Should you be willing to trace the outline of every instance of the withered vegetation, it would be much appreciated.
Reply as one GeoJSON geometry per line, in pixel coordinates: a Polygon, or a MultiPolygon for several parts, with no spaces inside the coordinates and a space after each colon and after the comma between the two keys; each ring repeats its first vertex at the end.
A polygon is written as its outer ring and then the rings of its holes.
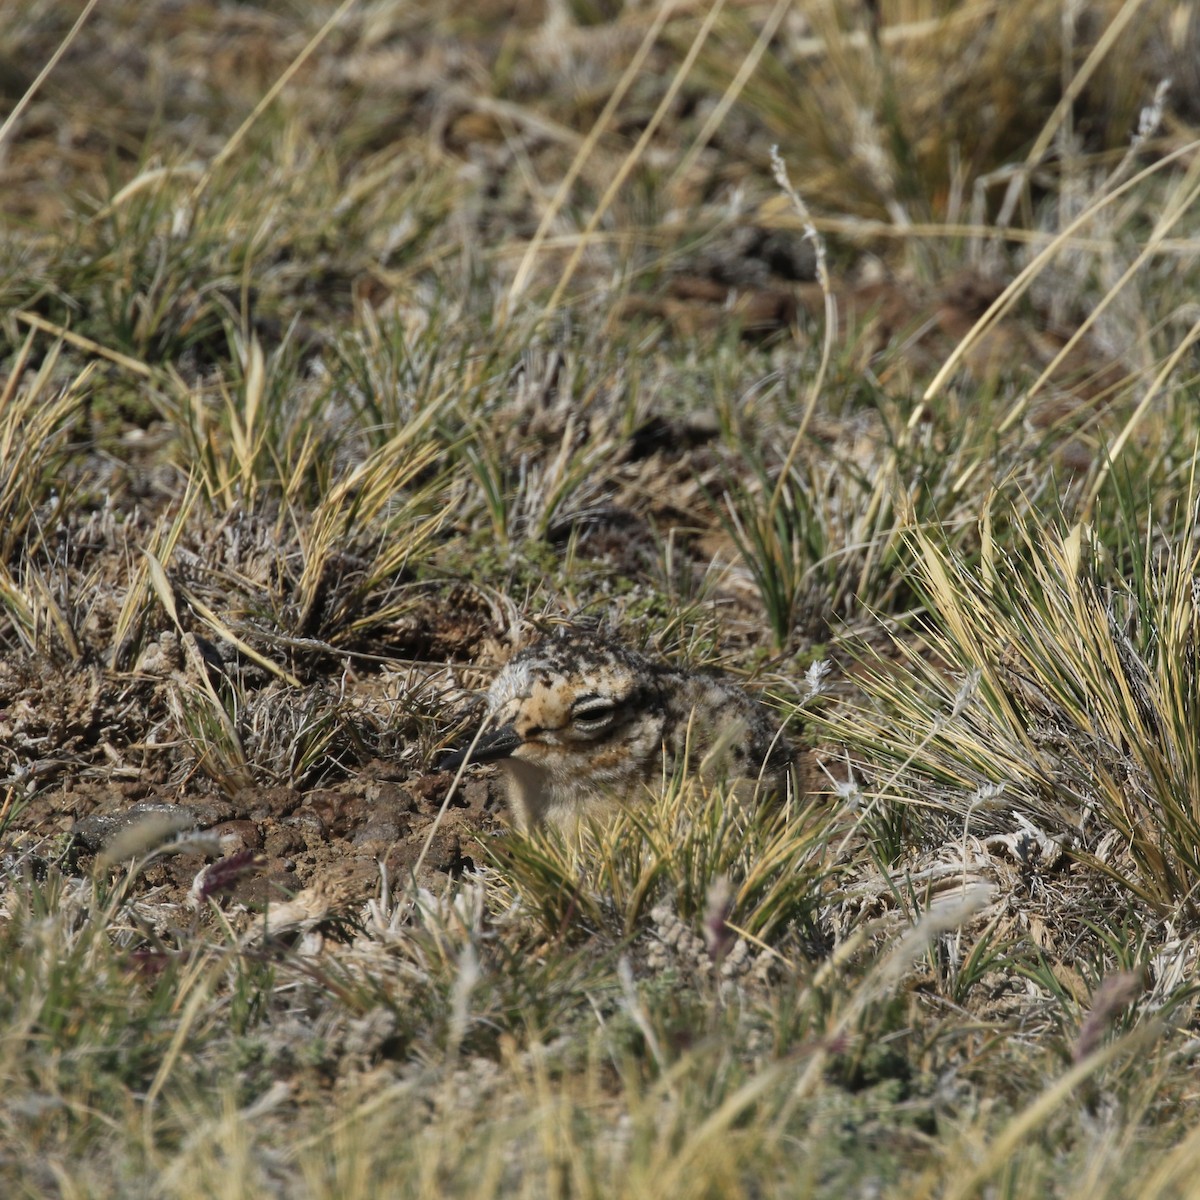
{"type": "Polygon", "coordinates": [[[1189,0],[722,0],[652,4],[591,0],[213,4],[8,4],[0,13],[0,1192],[31,1196],[1176,1197],[1194,1190],[1200,854],[1200,402],[1195,344],[1200,334],[1200,13],[1189,0]],[[730,673],[771,706],[797,747],[799,787],[782,803],[758,806],[681,768],[578,837],[511,831],[495,779],[435,768],[480,725],[480,694],[514,649],[567,620],[653,657],[730,673]]]}

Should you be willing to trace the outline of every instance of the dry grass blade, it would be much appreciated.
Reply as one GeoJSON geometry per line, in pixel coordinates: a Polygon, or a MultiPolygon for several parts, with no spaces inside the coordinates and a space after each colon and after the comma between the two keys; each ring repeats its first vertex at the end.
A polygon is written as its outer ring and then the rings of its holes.
{"type": "Polygon", "coordinates": [[[1073,106],[1099,67],[1115,48],[1121,35],[1129,25],[1154,0],[1125,0],[1090,50],[1086,58],[1065,88],[1056,106],[1026,156],[1025,165],[1028,170],[1039,163],[1050,148],[1064,123],[1068,120],[1073,106]]]}
{"type": "Polygon", "coordinates": [[[617,820],[568,840],[549,833],[515,841],[502,852],[501,866],[524,901],[541,914],[547,936],[556,937],[580,922],[599,927],[615,922],[622,936],[631,936],[657,901],[669,896],[683,919],[700,922],[707,912],[714,882],[727,881],[733,885],[733,906],[727,920],[756,941],[771,944],[797,928],[813,910],[830,868],[825,852],[836,816],[811,803],[784,810],[764,804],[747,807],[736,795],[717,789],[707,792],[687,776],[671,780],[661,800],[647,794],[643,803],[624,810],[617,820]]]}
{"type": "Polygon", "coordinates": [[[143,550],[147,565],[149,585],[173,623],[182,630],[175,598],[175,591],[159,559],[150,550],[143,550]]]}
{"type": "Polygon", "coordinates": [[[771,149],[773,171],[776,182],[790,201],[804,227],[806,239],[812,243],[815,251],[817,280],[822,292],[824,307],[824,327],[821,359],[815,376],[809,386],[809,399],[804,409],[784,462],[770,506],[772,513],[779,504],[784,481],[797,455],[808,430],[830,363],[838,326],[837,304],[832,291],[824,241],[813,224],[807,206],[793,186],[788,176],[786,165],[780,156],[777,145],[771,149]]]}
{"type": "MultiPolygon", "coordinates": [[[[1130,857],[1127,866],[1088,854],[1088,860],[1136,895],[1165,909],[1192,905],[1192,882],[1200,868],[1200,765],[1190,733],[1197,665],[1194,578],[1200,559],[1171,547],[1160,558],[1143,548],[1134,583],[1100,578],[1090,530],[1077,525],[1064,536],[1028,536],[1024,564],[993,551],[983,581],[969,564],[946,554],[921,530],[913,535],[933,622],[926,645],[939,658],[979,673],[973,697],[945,712],[886,669],[871,677],[869,687],[883,704],[878,716],[863,715],[842,727],[851,740],[897,762],[891,780],[963,828],[993,826],[1003,809],[1015,807],[1046,827],[1085,837],[1089,848],[1113,832],[1130,857]],[[980,804],[980,789],[1000,788],[1004,799],[980,804]]],[[[918,653],[904,653],[906,668],[949,707],[951,684],[918,653]]]]}
{"type": "Polygon", "coordinates": [[[209,186],[222,164],[236,152],[250,130],[276,99],[325,39],[355,5],[358,0],[342,0],[341,4],[333,11],[319,30],[314,34],[301,51],[264,94],[254,108],[213,159],[205,173],[195,186],[192,196],[194,204],[209,186]]]}
{"type": "MultiPolygon", "coordinates": [[[[1150,410],[1152,404],[1162,393],[1168,381],[1176,371],[1188,352],[1200,337],[1200,319],[1198,319],[1168,357],[1140,400],[1137,407],[1109,447],[1102,469],[1097,472],[1089,493],[1087,509],[1088,514],[1102,490],[1114,463],[1118,461],[1123,450],[1150,410]]],[[[1200,197],[1200,187],[1196,193],[1200,197]]]]}
{"type": "MultiPolygon", "coordinates": [[[[336,482],[319,504],[304,537],[305,562],[298,587],[300,626],[307,629],[322,598],[322,590],[333,561],[366,532],[371,531],[377,546],[352,595],[341,604],[348,613],[357,613],[360,599],[397,574],[428,543],[447,516],[444,512],[427,513],[428,500],[436,485],[428,483],[406,492],[440,457],[437,445],[413,446],[414,437],[432,415],[432,409],[336,482]]],[[[378,612],[365,618],[353,617],[346,624],[351,630],[358,620],[375,621],[381,618],[378,612]]]]}
{"type": "Polygon", "coordinates": [[[61,346],[56,345],[43,357],[31,378],[23,380],[23,372],[33,350],[33,334],[27,336],[0,393],[0,563],[10,562],[14,551],[30,530],[46,491],[53,486],[57,462],[74,421],[86,400],[95,368],[85,366],[66,387],[55,381],[61,346]]]}
{"type": "Polygon", "coordinates": [[[535,234],[526,248],[509,289],[505,311],[501,316],[511,315],[516,301],[524,294],[535,267],[538,255],[575,182],[629,90],[637,80],[646,60],[660,33],[677,6],[677,0],[661,0],[653,21],[647,29],[636,52],[631,58],[623,74],[562,178],[550,203],[542,214],[535,234]]]}
{"type": "MultiPolygon", "coordinates": [[[[573,249],[543,310],[543,318],[556,311],[597,227],[604,218],[618,193],[643,155],[687,78],[723,8],[725,0],[712,0],[683,60],[676,69],[673,77],[655,111],[617,170],[588,218],[579,240],[573,249]]],[[[668,10],[669,4],[664,1],[663,12],[668,10]]]]}
{"type": "Polygon", "coordinates": [[[874,963],[870,971],[845,1000],[844,1007],[829,1019],[821,1044],[815,1048],[804,1069],[792,1085],[773,1122],[773,1132],[776,1137],[782,1137],[797,1107],[818,1088],[822,1072],[826,1069],[831,1051],[845,1040],[869,1006],[895,989],[915,959],[943,932],[960,927],[983,906],[982,898],[968,893],[954,902],[926,912],[887,954],[874,963]]]}
{"type": "Polygon", "coordinates": [[[193,481],[189,485],[174,512],[158,524],[132,577],[113,630],[109,663],[113,670],[127,657],[140,641],[139,628],[144,625],[152,593],[158,596],[173,623],[179,624],[173,589],[166,575],[165,569],[187,528],[200,495],[200,486],[193,481]]]}
{"type": "Polygon", "coordinates": [[[112,362],[116,365],[144,378],[153,378],[154,373],[147,364],[103,345],[92,339],[49,321],[32,312],[18,311],[13,314],[15,318],[37,330],[48,333],[61,342],[71,345],[112,362]]]}
{"type": "Polygon", "coordinates": [[[234,646],[244,655],[292,687],[299,688],[303,685],[296,676],[255,649],[238,636],[215,612],[188,589],[182,588],[180,592],[181,596],[210,629],[223,640],[234,646]]]}
{"type": "Polygon", "coordinates": [[[1014,1155],[1037,1130],[1043,1129],[1053,1114],[1062,1109],[1080,1086],[1118,1057],[1131,1056],[1151,1044],[1162,1032],[1155,1024],[1149,1024],[1122,1038],[1116,1039],[1073,1066],[1046,1088],[1038,1098],[1015,1116],[986,1147],[981,1162],[954,1182],[947,1195],[955,1200],[967,1200],[980,1194],[991,1179],[1010,1165],[1014,1155]]]}
{"type": "Polygon", "coordinates": [[[185,728],[194,746],[199,764],[228,794],[253,785],[254,775],[247,757],[242,735],[240,718],[244,703],[238,689],[230,681],[220,680],[227,693],[224,697],[218,691],[211,666],[193,634],[186,634],[182,640],[190,678],[174,698],[180,725],[185,728]]]}
{"type": "MultiPolygon", "coordinates": [[[[939,395],[971,349],[985,333],[1009,313],[1037,276],[1046,269],[1079,229],[1085,226],[1104,210],[1149,179],[1164,172],[1178,160],[1192,161],[1194,171],[1194,156],[1200,141],[1193,141],[1157,159],[1134,176],[1110,191],[1102,192],[1088,203],[1084,210],[1059,231],[1056,235],[1014,278],[955,347],[925,390],[923,397],[926,402],[939,395]]],[[[927,415],[923,408],[917,407],[909,423],[910,430],[918,428],[927,415]]],[[[1166,229],[1156,229],[1156,236],[1165,235],[1166,229]]],[[[1183,210],[1175,209],[1175,221],[1183,210]]]]}
{"type": "Polygon", "coordinates": [[[88,0],[79,14],[70,30],[41,68],[37,75],[8,114],[0,128],[0,143],[2,143],[38,91],[42,84],[62,59],[95,8],[99,0],[88,0]]]}

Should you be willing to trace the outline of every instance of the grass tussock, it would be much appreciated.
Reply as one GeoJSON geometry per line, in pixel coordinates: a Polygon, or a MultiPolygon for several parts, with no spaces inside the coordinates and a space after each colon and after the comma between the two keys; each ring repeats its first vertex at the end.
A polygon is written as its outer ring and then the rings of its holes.
{"type": "Polygon", "coordinates": [[[1162,912],[1190,911],[1194,892],[1197,777],[1193,724],[1196,689],[1195,552],[1189,539],[1194,501],[1184,496],[1173,530],[1139,530],[1132,510],[1111,527],[1125,536],[1103,547],[1093,526],[1080,524],[1028,533],[1011,549],[999,549],[985,520],[981,561],[970,566],[918,529],[913,542],[929,623],[920,640],[900,647],[903,678],[888,665],[874,670],[867,688],[880,705],[844,727],[881,764],[894,764],[887,786],[911,790],[934,815],[933,828],[991,829],[1017,812],[1072,843],[1080,857],[1162,912]]]}
{"type": "Polygon", "coordinates": [[[682,921],[714,925],[718,940],[738,931],[759,944],[775,944],[790,930],[804,937],[817,906],[825,877],[832,872],[825,853],[835,822],[825,806],[792,798],[785,804],[746,808],[746,799],[719,791],[703,792],[694,781],[680,777],[667,786],[661,804],[620,814],[619,819],[566,841],[554,833],[512,840],[497,850],[499,867],[522,904],[537,912],[547,938],[570,938],[584,928],[628,938],[657,904],[668,899],[682,921]]]}

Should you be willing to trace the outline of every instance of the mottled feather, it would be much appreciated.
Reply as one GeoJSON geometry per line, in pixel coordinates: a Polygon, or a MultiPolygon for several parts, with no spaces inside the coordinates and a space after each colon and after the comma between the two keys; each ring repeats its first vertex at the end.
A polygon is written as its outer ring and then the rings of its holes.
{"type": "MultiPolygon", "coordinates": [[[[472,762],[497,762],[507,775],[508,796],[516,825],[526,830],[547,821],[569,831],[582,819],[646,797],[647,789],[686,758],[689,770],[708,781],[724,777],[771,793],[784,789],[792,752],[770,712],[731,681],[717,674],[680,670],[579,630],[566,630],[538,641],[517,654],[497,676],[488,693],[488,724],[469,755],[472,762]]],[[[458,765],[467,755],[464,751],[443,765],[458,765]]]]}

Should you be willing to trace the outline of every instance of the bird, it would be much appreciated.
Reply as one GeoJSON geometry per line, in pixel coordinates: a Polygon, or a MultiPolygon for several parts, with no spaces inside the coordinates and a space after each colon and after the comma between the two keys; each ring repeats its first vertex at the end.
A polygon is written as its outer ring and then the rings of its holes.
{"type": "Polygon", "coordinates": [[[742,791],[784,792],[793,751],[769,710],[726,677],[711,672],[688,670],[656,661],[587,630],[568,626],[540,639],[518,652],[497,675],[487,694],[487,718],[472,744],[439,763],[442,770],[457,770],[465,764],[497,763],[504,772],[513,824],[524,833],[547,823],[569,834],[584,821],[601,816],[646,794],[646,787],[683,764],[705,783],[727,777],[742,791]]]}

